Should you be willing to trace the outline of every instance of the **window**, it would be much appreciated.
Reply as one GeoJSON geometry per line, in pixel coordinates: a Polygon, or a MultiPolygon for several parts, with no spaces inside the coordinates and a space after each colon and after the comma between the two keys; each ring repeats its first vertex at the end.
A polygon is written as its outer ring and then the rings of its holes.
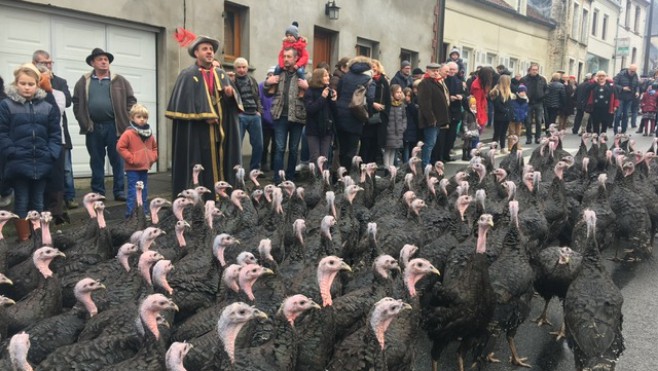
{"type": "Polygon", "coordinates": [[[604,15],[602,23],[602,27],[601,38],[602,40],[606,40],[607,30],[608,21],[609,17],[608,15],[604,15]]]}
{"type": "Polygon", "coordinates": [[[583,44],[587,42],[588,34],[588,11],[587,9],[583,9],[581,27],[581,35],[580,40],[583,44]]]}
{"type": "Polygon", "coordinates": [[[248,8],[239,6],[233,4],[225,3],[224,12],[224,54],[223,58],[225,62],[233,62],[238,57],[242,56],[247,57],[242,50],[242,40],[244,40],[244,33],[246,22],[248,8]]]}
{"type": "Polygon", "coordinates": [[[418,64],[418,52],[412,51],[405,49],[401,49],[400,58],[400,62],[404,61],[405,60],[410,62],[412,67],[412,68],[417,66],[418,64]]]}
{"type": "Polygon", "coordinates": [[[356,55],[359,56],[366,56],[366,57],[378,59],[379,57],[378,47],[379,43],[375,41],[370,40],[363,38],[357,37],[356,50],[356,55]]]}
{"type": "Polygon", "coordinates": [[[472,71],[471,65],[471,61],[474,57],[473,50],[472,48],[462,47],[462,50],[461,57],[463,61],[464,65],[465,73],[468,74],[472,71]]]}
{"type": "Polygon", "coordinates": [[[575,64],[575,60],[570,58],[569,60],[569,64],[568,73],[570,75],[574,75],[575,64]]]}
{"type": "Polygon", "coordinates": [[[513,75],[517,73],[519,68],[519,60],[516,58],[510,58],[509,61],[509,65],[508,67],[510,71],[511,71],[513,75]]]}
{"type": "Polygon", "coordinates": [[[485,62],[487,65],[495,67],[497,64],[497,55],[493,53],[486,53],[486,60],[485,62]]]}
{"type": "Polygon", "coordinates": [[[598,14],[599,14],[598,10],[595,9],[593,14],[592,23],[592,30],[591,32],[592,36],[596,36],[597,34],[597,28],[598,14]]]}
{"type": "Polygon", "coordinates": [[[579,34],[579,21],[580,17],[579,6],[577,3],[574,3],[572,25],[571,36],[575,39],[577,39],[579,34]]]}
{"type": "Polygon", "coordinates": [[[578,62],[577,80],[578,81],[580,81],[582,77],[582,74],[584,66],[583,62],[578,61],[580,62],[578,62]]]}
{"type": "Polygon", "coordinates": [[[635,47],[632,48],[631,60],[631,64],[636,64],[637,62],[636,58],[637,56],[637,48],[635,47]]]}
{"type": "Polygon", "coordinates": [[[640,26],[639,24],[640,22],[641,10],[639,6],[636,6],[635,9],[635,15],[634,26],[633,28],[635,33],[639,33],[640,26]]]}
{"type": "Polygon", "coordinates": [[[626,29],[629,29],[630,27],[630,20],[631,6],[631,2],[630,0],[626,0],[625,20],[624,26],[625,24],[626,29]]]}

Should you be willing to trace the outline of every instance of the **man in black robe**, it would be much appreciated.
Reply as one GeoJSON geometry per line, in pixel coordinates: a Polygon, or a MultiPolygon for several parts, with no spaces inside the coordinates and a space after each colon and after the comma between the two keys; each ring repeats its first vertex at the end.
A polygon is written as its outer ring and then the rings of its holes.
{"type": "Polygon", "coordinates": [[[175,84],[165,115],[173,120],[172,141],[172,191],[175,198],[182,190],[195,186],[192,182],[192,167],[196,164],[201,164],[205,168],[199,179],[199,183],[214,192],[214,184],[222,179],[234,184],[233,167],[241,162],[241,146],[237,110],[241,104],[239,96],[235,95],[227,75],[222,69],[213,67],[214,56],[219,47],[219,41],[205,36],[198,36],[188,47],[188,54],[197,60],[195,64],[181,71],[175,84]]]}

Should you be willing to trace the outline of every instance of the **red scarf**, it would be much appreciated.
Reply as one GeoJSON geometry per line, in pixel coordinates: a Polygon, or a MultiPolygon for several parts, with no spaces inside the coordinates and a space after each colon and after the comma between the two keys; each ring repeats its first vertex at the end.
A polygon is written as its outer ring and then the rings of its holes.
{"type": "Polygon", "coordinates": [[[374,80],[378,82],[380,79],[382,75],[381,73],[378,73],[372,76],[373,81],[374,80]]]}
{"type": "Polygon", "coordinates": [[[444,80],[444,77],[440,76],[436,78],[432,78],[427,72],[423,75],[423,79],[431,79],[438,83],[442,83],[440,82],[444,80]]]}

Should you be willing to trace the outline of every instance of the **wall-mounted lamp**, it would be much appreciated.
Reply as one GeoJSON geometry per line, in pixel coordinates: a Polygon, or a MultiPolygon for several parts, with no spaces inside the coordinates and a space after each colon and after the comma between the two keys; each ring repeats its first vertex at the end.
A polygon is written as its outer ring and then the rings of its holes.
{"type": "Polygon", "coordinates": [[[325,6],[325,15],[329,17],[330,20],[338,20],[339,16],[339,11],[340,7],[339,7],[335,4],[335,0],[328,0],[325,6]]]}

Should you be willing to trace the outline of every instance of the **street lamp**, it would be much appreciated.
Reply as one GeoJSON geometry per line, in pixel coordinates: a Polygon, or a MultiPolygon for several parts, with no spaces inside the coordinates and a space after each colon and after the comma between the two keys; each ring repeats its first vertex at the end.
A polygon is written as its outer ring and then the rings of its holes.
{"type": "Polygon", "coordinates": [[[326,4],[325,5],[325,15],[329,17],[330,20],[338,20],[339,16],[339,11],[340,7],[339,7],[335,4],[335,0],[328,0],[326,4]]]}

